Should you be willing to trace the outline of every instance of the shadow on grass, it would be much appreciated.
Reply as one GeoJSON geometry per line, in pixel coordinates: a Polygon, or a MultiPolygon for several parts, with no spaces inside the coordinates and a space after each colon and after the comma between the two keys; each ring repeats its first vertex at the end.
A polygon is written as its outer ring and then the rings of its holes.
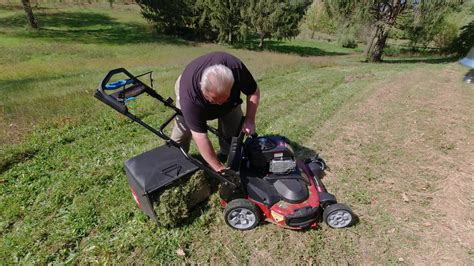
{"type": "Polygon", "coordinates": [[[300,159],[304,158],[304,159],[313,157],[319,154],[314,150],[310,148],[303,146],[297,143],[290,140],[290,146],[294,149],[296,157],[300,159]]]}
{"type": "Polygon", "coordinates": [[[32,77],[17,79],[19,78],[13,79],[0,80],[0,91],[5,92],[11,90],[16,90],[21,91],[22,88],[27,88],[37,83],[48,82],[48,81],[66,79],[78,76],[75,72],[71,74],[58,76],[54,75],[37,77],[32,77]]]}
{"type": "Polygon", "coordinates": [[[456,62],[459,58],[455,56],[450,56],[448,57],[425,58],[405,58],[407,57],[401,58],[385,58],[382,63],[393,64],[397,64],[418,63],[439,64],[456,62]]]}
{"type": "Polygon", "coordinates": [[[0,10],[14,11],[18,11],[23,10],[23,6],[22,8],[21,4],[14,5],[10,4],[0,3],[0,10]]]}
{"type": "Polygon", "coordinates": [[[35,149],[29,149],[31,150],[20,151],[16,151],[6,156],[5,157],[5,158],[0,160],[0,174],[4,173],[15,165],[20,163],[25,162],[31,159],[37,154],[39,150],[35,149]]]}
{"type": "MultiPolygon", "coordinates": [[[[180,45],[190,44],[183,40],[171,37],[159,35],[155,33],[143,23],[123,22],[119,22],[115,18],[102,14],[90,12],[57,12],[53,13],[36,13],[41,29],[37,31],[32,31],[20,30],[9,33],[18,37],[23,37],[45,39],[50,39],[68,42],[95,43],[122,44],[147,43],[166,43],[180,45]]],[[[23,14],[18,14],[0,19],[0,26],[6,28],[25,28],[26,24],[23,14]]]]}
{"type": "Polygon", "coordinates": [[[273,52],[291,54],[295,54],[301,56],[328,56],[347,55],[351,53],[330,52],[320,48],[302,45],[297,44],[293,45],[289,45],[282,41],[270,40],[265,40],[263,48],[258,48],[258,40],[252,40],[239,44],[233,46],[236,48],[245,49],[255,51],[269,51],[273,52]]]}

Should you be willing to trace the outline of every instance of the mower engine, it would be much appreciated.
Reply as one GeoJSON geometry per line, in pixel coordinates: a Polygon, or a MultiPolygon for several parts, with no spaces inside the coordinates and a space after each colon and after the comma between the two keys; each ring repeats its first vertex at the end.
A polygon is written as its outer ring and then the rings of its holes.
{"type": "Polygon", "coordinates": [[[246,148],[249,165],[249,169],[251,169],[261,176],[264,176],[268,174],[282,175],[291,173],[295,170],[296,164],[294,157],[294,152],[288,141],[285,137],[275,136],[260,137],[251,139],[247,142],[246,148]]]}

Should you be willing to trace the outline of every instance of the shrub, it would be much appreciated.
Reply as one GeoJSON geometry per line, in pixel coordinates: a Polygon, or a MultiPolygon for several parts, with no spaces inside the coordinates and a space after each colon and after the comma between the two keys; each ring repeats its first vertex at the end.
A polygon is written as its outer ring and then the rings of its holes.
{"type": "Polygon", "coordinates": [[[311,33],[311,38],[314,39],[314,33],[317,32],[331,34],[336,32],[336,23],[329,15],[326,9],[326,6],[321,2],[315,1],[307,11],[304,17],[304,24],[308,29],[311,33]]]}
{"type": "Polygon", "coordinates": [[[455,53],[461,56],[466,55],[468,52],[470,48],[474,46],[474,21],[471,21],[470,23],[466,25],[461,28],[461,32],[457,38],[454,41],[449,49],[448,48],[449,52],[455,53]]]}
{"type": "Polygon", "coordinates": [[[357,46],[357,42],[354,37],[355,36],[341,35],[337,41],[339,44],[340,45],[345,48],[356,48],[357,46]]]}
{"type": "Polygon", "coordinates": [[[357,46],[357,41],[355,33],[358,32],[355,25],[351,25],[353,26],[348,26],[344,27],[342,31],[339,35],[337,41],[337,43],[341,46],[345,48],[356,48],[357,46]]]}
{"type": "Polygon", "coordinates": [[[436,47],[443,51],[447,50],[452,44],[455,40],[458,32],[459,26],[454,23],[446,21],[444,23],[439,26],[439,28],[433,38],[433,41],[436,47]]]}

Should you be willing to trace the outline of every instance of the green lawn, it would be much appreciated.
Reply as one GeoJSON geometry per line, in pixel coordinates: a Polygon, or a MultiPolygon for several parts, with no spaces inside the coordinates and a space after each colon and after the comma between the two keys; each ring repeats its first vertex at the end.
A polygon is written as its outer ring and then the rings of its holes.
{"type": "MultiPolygon", "coordinates": [[[[136,6],[117,6],[112,10],[89,5],[58,7],[44,5],[37,13],[43,30],[32,32],[25,29],[22,9],[0,6],[0,107],[2,113],[0,124],[2,128],[0,162],[0,263],[111,263],[195,262],[236,263],[252,262],[255,251],[248,241],[261,241],[260,248],[267,251],[276,260],[306,263],[316,253],[333,262],[344,262],[358,252],[353,238],[338,246],[340,253],[331,252],[334,244],[324,244],[326,237],[368,233],[369,227],[363,223],[343,231],[332,231],[325,226],[321,229],[302,233],[279,229],[266,223],[252,232],[236,232],[225,226],[215,195],[186,225],[174,229],[158,228],[136,207],[130,193],[122,163],[127,159],[163,143],[143,128],[130,122],[95,99],[92,94],[105,73],[112,68],[124,67],[136,74],[152,70],[155,78],[155,88],[166,97],[171,95],[174,82],[186,64],[194,58],[210,51],[223,50],[240,57],[253,73],[262,91],[262,100],[258,115],[257,127],[260,134],[281,134],[298,144],[297,154],[305,155],[322,150],[322,141],[315,141],[315,136],[326,121],[349,105],[359,102],[374,89],[373,84],[408,73],[422,64],[430,69],[441,69],[440,65],[425,64],[422,60],[414,63],[393,60],[396,64],[363,64],[357,50],[338,48],[332,43],[304,41],[269,42],[266,52],[190,42],[157,36],[141,17],[136,6]],[[288,237],[291,244],[306,246],[288,253],[284,243],[288,237]],[[177,249],[184,249],[186,256],[177,256],[177,249]],[[308,242],[298,243],[300,237],[308,242]]],[[[167,117],[166,110],[148,98],[130,105],[145,121],[157,125],[167,117]]],[[[370,198],[361,183],[355,192],[341,197],[356,209],[364,209],[370,198]]],[[[386,264],[395,258],[388,256],[373,261],[386,264]]]]}

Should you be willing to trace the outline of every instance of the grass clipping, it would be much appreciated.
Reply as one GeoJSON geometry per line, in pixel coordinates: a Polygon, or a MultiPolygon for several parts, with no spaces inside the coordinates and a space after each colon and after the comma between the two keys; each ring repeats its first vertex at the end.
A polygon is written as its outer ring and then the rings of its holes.
{"type": "Polygon", "coordinates": [[[211,188],[203,170],[200,170],[196,172],[188,179],[181,180],[163,191],[159,196],[159,200],[154,203],[154,207],[158,218],[158,224],[161,226],[170,228],[175,227],[184,222],[190,215],[192,208],[201,202],[209,198],[211,192],[211,188]]]}

